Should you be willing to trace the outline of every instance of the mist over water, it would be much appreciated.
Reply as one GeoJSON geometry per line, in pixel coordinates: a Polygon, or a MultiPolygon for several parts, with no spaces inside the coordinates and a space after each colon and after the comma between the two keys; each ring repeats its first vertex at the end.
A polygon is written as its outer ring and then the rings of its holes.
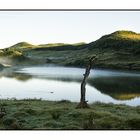
{"type": "Polygon", "coordinates": [[[5,66],[14,64],[12,62],[12,60],[11,60],[6,57],[1,57],[0,60],[0,64],[4,65],[5,66]]]}

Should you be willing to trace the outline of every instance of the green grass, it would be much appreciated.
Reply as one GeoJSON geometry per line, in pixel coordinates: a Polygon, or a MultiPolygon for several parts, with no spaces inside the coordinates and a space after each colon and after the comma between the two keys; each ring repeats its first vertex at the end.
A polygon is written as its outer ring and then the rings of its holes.
{"type": "Polygon", "coordinates": [[[73,103],[69,101],[65,100],[59,101],[46,101],[31,99],[27,100],[3,100],[1,101],[4,106],[6,110],[6,115],[2,118],[0,120],[0,129],[46,129],[44,130],[53,129],[65,129],[94,129],[129,129],[140,129],[140,106],[134,107],[132,107],[124,105],[119,105],[99,103],[97,102],[93,104],[90,104],[90,109],[75,109],[78,103],[73,103]]]}

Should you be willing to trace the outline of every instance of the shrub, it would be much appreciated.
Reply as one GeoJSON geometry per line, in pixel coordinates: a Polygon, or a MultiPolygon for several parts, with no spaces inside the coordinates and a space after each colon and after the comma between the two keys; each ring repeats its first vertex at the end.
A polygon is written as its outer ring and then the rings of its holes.
{"type": "Polygon", "coordinates": [[[61,114],[61,113],[57,111],[53,111],[49,113],[51,114],[51,115],[54,120],[58,120],[60,118],[61,114]]]}
{"type": "Polygon", "coordinates": [[[27,109],[26,112],[27,113],[31,115],[36,115],[37,113],[35,110],[31,109],[27,109]]]}
{"type": "Polygon", "coordinates": [[[71,103],[71,101],[67,100],[59,100],[61,101],[57,101],[57,103],[71,103]]]}
{"type": "Polygon", "coordinates": [[[140,118],[134,118],[132,119],[128,119],[126,122],[126,123],[128,126],[128,128],[133,129],[140,129],[140,118]]]}
{"type": "Polygon", "coordinates": [[[21,129],[21,127],[18,122],[15,118],[5,118],[3,121],[3,123],[7,130],[8,129],[21,129]]]}

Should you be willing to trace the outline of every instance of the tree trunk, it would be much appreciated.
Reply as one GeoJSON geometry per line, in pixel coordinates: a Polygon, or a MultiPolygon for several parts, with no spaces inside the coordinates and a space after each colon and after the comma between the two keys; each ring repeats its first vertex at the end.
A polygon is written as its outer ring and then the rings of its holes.
{"type": "Polygon", "coordinates": [[[76,108],[89,108],[88,104],[86,103],[89,101],[86,101],[86,96],[85,98],[86,90],[86,84],[88,77],[90,73],[90,71],[92,67],[93,59],[96,57],[93,57],[89,59],[89,63],[86,69],[85,74],[83,74],[84,77],[81,84],[81,97],[80,102],[76,108]]]}

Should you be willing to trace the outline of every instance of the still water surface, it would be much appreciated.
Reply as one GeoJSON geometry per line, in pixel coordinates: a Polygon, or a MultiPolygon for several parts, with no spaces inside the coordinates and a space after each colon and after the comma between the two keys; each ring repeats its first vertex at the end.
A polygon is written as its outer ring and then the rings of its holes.
{"type": "MultiPolygon", "coordinates": [[[[83,74],[85,71],[85,69],[79,68],[57,67],[51,67],[41,66],[39,67],[31,67],[16,69],[12,71],[10,70],[5,70],[0,73],[0,92],[1,98],[14,98],[18,99],[33,98],[40,98],[46,100],[61,100],[63,99],[73,101],[79,101],[80,97],[80,84],[83,78],[83,74]]],[[[118,71],[100,70],[96,69],[91,71],[86,88],[86,98],[90,104],[96,101],[107,103],[124,104],[133,106],[140,105],[140,73],[136,72],[118,71]]]]}

